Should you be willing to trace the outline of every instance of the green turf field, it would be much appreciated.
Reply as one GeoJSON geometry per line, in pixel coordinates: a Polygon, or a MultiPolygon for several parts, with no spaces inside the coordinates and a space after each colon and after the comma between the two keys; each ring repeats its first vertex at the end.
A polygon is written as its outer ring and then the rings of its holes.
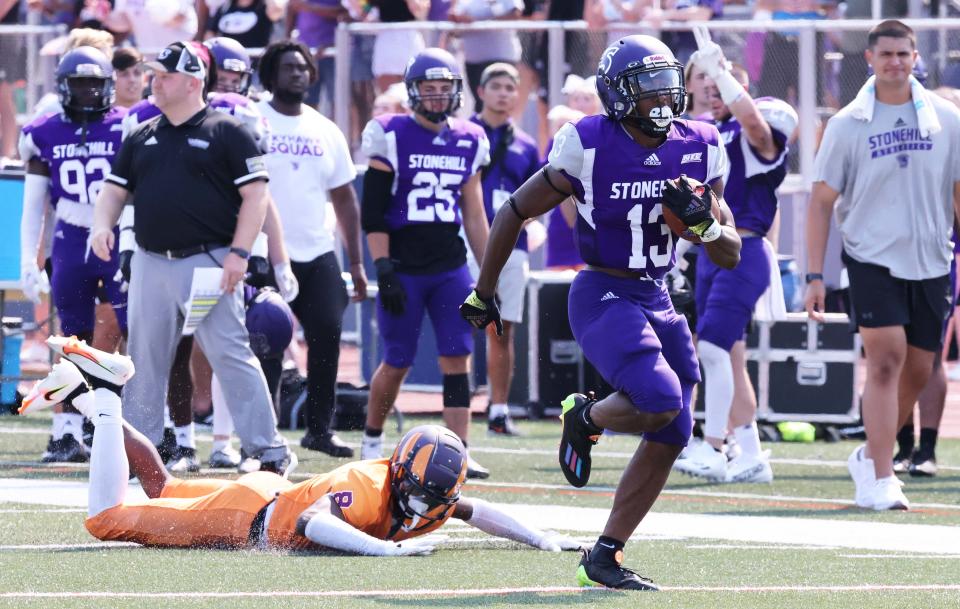
{"type": "MultiPolygon", "coordinates": [[[[941,474],[929,480],[906,479],[906,493],[916,508],[906,513],[871,513],[852,506],[852,487],[844,463],[854,443],[772,444],[775,482],[768,485],[709,485],[675,474],[647,523],[664,523],[663,528],[644,528],[627,547],[625,562],[666,589],[658,595],[573,590],[576,554],[549,554],[491,538],[467,526],[444,527],[450,536],[432,557],[378,558],[257,552],[159,550],[99,543],[83,529],[83,508],[18,502],[8,493],[0,509],[0,607],[565,607],[766,607],[895,608],[960,607],[960,546],[924,551],[939,538],[952,540],[960,521],[960,441],[942,441],[938,450],[941,474]],[[889,535],[907,540],[897,549],[876,549],[876,543],[889,535]]],[[[527,510],[525,514],[584,541],[598,534],[590,528],[612,501],[612,491],[637,439],[628,437],[605,437],[596,449],[591,485],[579,491],[566,485],[556,465],[557,423],[520,422],[525,438],[488,438],[479,423],[473,430],[472,454],[494,473],[487,482],[467,484],[463,493],[527,510]]],[[[36,462],[45,442],[48,417],[0,417],[0,479],[85,481],[86,466],[43,467],[36,462]]],[[[294,478],[326,471],[340,462],[300,449],[301,464],[294,478]]],[[[199,453],[205,457],[210,449],[201,431],[199,453]]],[[[359,433],[346,433],[347,441],[358,443],[359,433]]]]}

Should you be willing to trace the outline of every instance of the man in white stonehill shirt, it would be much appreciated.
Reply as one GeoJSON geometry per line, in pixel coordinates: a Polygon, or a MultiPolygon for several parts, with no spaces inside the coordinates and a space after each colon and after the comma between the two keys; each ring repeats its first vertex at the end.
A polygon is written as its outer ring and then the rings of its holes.
{"type": "Polygon", "coordinates": [[[269,135],[265,146],[267,167],[274,179],[270,189],[279,212],[293,271],[300,285],[299,296],[289,304],[303,326],[308,348],[306,434],[301,441],[302,447],[340,457],[353,457],[353,451],[329,429],[333,412],[343,314],[348,298],[334,251],[334,235],[325,225],[326,203],[331,202],[346,245],[356,302],[366,297],[366,278],[363,270],[358,202],[352,183],[357,175],[345,137],[334,123],[303,103],[309,87],[317,78],[317,69],[309,49],[301,42],[282,40],[268,46],[259,63],[259,77],[264,88],[273,94],[272,100],[257,104],[269,127],[269,135]]]}

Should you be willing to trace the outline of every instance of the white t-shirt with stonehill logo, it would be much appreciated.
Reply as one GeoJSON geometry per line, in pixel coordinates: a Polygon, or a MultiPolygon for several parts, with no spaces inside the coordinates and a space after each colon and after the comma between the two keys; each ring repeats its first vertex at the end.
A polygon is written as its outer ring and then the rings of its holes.
{"type": "Polygon", "coordinates": [[[353,181],[357,175],[345,137],[334,123],[310,107],[303,105],[299,116],[289,116],[278,113],[265,101],[256,104],[270,127],[265,144],[267,169],[271,179],[269,189],[278,209],[290,258],[297,262],[307,262],[334,249],[334,234],[325,224],[330,191],[353,181]]]}

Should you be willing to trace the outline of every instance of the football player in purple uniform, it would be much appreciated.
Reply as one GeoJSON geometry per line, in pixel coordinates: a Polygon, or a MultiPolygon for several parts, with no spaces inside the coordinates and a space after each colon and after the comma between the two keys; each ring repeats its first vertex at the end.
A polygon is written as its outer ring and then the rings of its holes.
{"type": "MultiPolygon", "coordinates": [[[[19,144],[20,156],[27,164],[24,192],[24,210],[21,223],[22,265],[21,273],[25,294],[37,302],[44,275],[36,264],[47,197],[55,211],[56,224],[53,231],[51,292],[63,333],[92,341],[95,324],[95,309],[100,286],[114,308],[121,331],[126,332],[126,295],[115,277],[117,270],[116,258],[107,263],[89,253],[88,238],[93,219],[93,204],[120,146],[124,109],[115,107],[113,70],[109,58],[96,48],[81,46],[65,54],[56,69],[57,87],[62,112],[39,117],[23,128],[19,144]]],[[[63,412],[55,414],[51,442],[42,458],[43,462],[87,460],[87,452],[80,442],[83,416],[66,406],[63,412]]]]}
{"type": "Polygon", "coordinates": [[[724,269],[707,257],[697,257],[696,294],[698,352],[704,375],[705,419],[704,442],[691,447],[684,458],[677,461],[675,468],[684,473],[717,482],[771,482],[773,477],[767,454],[762,453],[755,418],[757,405],[745,364],[745,344],[743,337],[758,301],[771,284],[771,271],[778,268],[773,248],[764,241],[778,210],[776,191],[786,176],[788,143],[797,125],[798,116],[789,104],[774,98],[753,99],[746,90],[748,83],[746,69],[729,64],[718,44],[711,41],[707,29],[700,26],[694,30],[700,47],[691,60],[696,71],[702,70],[707,76],[704,92],[709,97],[711,114],[725,145],[729,162],[724,191],[742,241],[741,262],[735,269],[724,269]],[[741,453],[731,460],[722,452],[728,421],[741,453]],[[735,378],[743,389],[734,408],[735,378]]]}
{"type": "Polygon", "coordinates": [[[617,391],[600,401],[576,393],[564,400],[559,458],[562,471],[571,484],[580,488],[588,483],[591,465],[590,451],[604,429],[645,436],[622,476],[605,529],[592,550],[584,553],[577,574],[579,584],[638,590],[656,590],[656,585],[621,565],[624,545],[661,492],[672,465],[689,438],[692,427],[690,403],[693,388],[700,379],[697,358],[686,320],[674,311],[663,278],[675,263],[675,236],[663,218],[665,206],[704,242],[705,252],[719,267],[734,268],[739,260],[740,241],[727,206],[719,199],[722,221],[711,213],[711,191],[721,198],[727,157],[715,125],[678,119],[686,102],[682,67],[668,47],[652,36],[634,35],[620,39],[605,50],[598,65],[597,87],[606,113],[566,124],[557,134],[547,166],[518,189],[496,215],[477,284],[460,309],[464,317],[480,328],[500,319],[495,297],[497,279],[526,220],[546,213],[569,196],[575,196],[578,215],[575,228],[579,250],[587,265],[571,285],[568,310],[572,331],[585,356],[617,391]],[[682,174],[709,186],[698,196],[682,174]]]}
{"type": "MultiPolygon", "coordinates": [[[[372,378],[366,426],[361,452],[363,459],[381,457],[384,420],[414,359],[424,312],[429,314],[437,339],[440,369],[443,375],[444,423],[466,443],[470,416],[469,356],[472,348],[472,329],[457,313],[457,305],[471,291],[472,279],[466,263],[466,248],[460,235],[461,223],[476,259],[482,260],[488,229],[482,194],[480,168],[489,162],[489,144],[482,126],[450,116],[462,104],[462,78],[454,58],[447,52],[433,47],[420,52],[409,61],[405,75],[412,115],[385,114],[370,121],[363,130],[363,151],[371,159],[364,180],[361,221],[376,268],[379,291],[377,313],[379,329],[385,345],[384,359],[372,378]]],[[[485,477],[490,474],[472,459],[468,459],[468,477],[485,477]]]]}

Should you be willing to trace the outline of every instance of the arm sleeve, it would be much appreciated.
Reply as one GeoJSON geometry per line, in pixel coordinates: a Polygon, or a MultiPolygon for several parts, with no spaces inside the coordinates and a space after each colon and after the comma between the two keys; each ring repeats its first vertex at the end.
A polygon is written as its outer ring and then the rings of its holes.
{"type": "Polygon", "coordinates": [[[20,228],[21,252],[21,267],[29,265],[34,268],[40,239],[41,228],[43,224],[50,179],[48,177],[32,174],[27,174],[24,181],[23,210],[20,228]]]}
{"type": "Polygon", "coordinates": [[[832,117],[828,122],[821,141],[820,147],[816,155],[814,165],[814,182],[822,181],[826,183],[829,187],[838,192],[844,192],[848,171],[848,158],[846,142],[847,138],[841,134],[842,124],[832,117]]]}
{"type": "Polygon", "coordinates": [[[105,181],[115,184],[125,189],[130,192],[134,191],[136,187],[136,181],[132,171],[133,167],[133,156],[135,148],[139,145],[138,137],[130,137],[121,143],[120,149],[112,164],[110,173],[105,177],[105,181]]]}
{"type": "Polygon", "coordinates": [[[579,179],[582,172],[584,149],[578,132],[572,123],[566,123],[560,128],[555,137],[548,156],[548,164],[553,168],[575,178],[579,179]]]}
{"type": "Polygon", "coordinates": [[[362,133],[361,147],[363,152],[368,158],[376,159],[385,163],[395,172],[398,166],[396,141],[394,132],[387,133],[381,123],[374,119],[368,122],[362,133]]]}
{"type": "Polygon", "coordinates": [[[537,547],[543,536],[543,532],[537,529],[532,528],[521,522],[500,508],[483,500],[470,498],[473,509],[472,515],[466,522],[472,526],[488,534],[516,541],[537,547]]]}
{"type": "Polygon", "coordinates": [[[375,169],[369,167],[365,173],[361,206],[361,225],[364,233],[381,232],[389,232],[386,216],[392,197],[391,193],[394,175],[393,173],[375,169]]]}
{"type": "Polygon", "coordinates": [[[305,536],[313,542],[324,547],[363,555],[384,556],[393,544],[387,541],[374,538],[328,512],[320,511],[309,520],[304,530],[305,536]]]}
{"type": "Polygon", "coordinates": [[[351,157],[350,150],[345,137],[341,131],[334,123],[330,122],[327,126],[330,134],[330,141],[329,141],[334,167],[328,180],[328,184],[331,189],[339,187],[351,182],[356,179],[357,173],[356,168],[351,157]]]}
{"type": "Polygon", "coordinates": [[[239,187],[257,180],[269,180],[264,157],[253,137],[245,127],[232,122],[223,122],[221,128],[221,135],[229,171],[235,185],[239,187]]]}

